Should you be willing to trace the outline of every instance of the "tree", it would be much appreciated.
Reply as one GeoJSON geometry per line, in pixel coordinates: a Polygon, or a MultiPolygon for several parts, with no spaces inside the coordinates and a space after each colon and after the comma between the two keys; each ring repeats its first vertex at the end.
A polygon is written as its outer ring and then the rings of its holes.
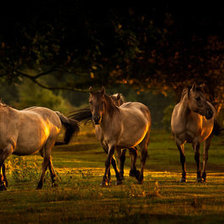
{"type": "Polygon", "coordinates": [[[219,5],[213,6],[205,2],[201,5],[193,4],[184,5],[181,3],[162,1],[151,3],[147,6],[138,2],[126,5],[114,5],[102,2],[100,6],[93,2],[88,2],[67,0],[62,2],[47,1],[32,1],[24,7],[21,2],[15,3],[16,12],[12,12],[11,7],[5,8],[6,15],[1,15],[0,22],[2,28],[0,32],[0,78],[12,83],[21,82],[25,79],[29,79],[41,87],[53,90],[64,89],[76,91],[87,91],[90,85],[99,86],[113,86],[119,84],[126,84],[134,86],[140,90],[157,87],[159,91],[165,94],[170,88],[179,94],[183,86],[190,84],[194,81],[206,83],[208,92],[213,102],[222,104],[224,83],[223,68],[223,45],[224,15],[219,5]],[[35,71],[30,74],[30,70],[35,71]]]}

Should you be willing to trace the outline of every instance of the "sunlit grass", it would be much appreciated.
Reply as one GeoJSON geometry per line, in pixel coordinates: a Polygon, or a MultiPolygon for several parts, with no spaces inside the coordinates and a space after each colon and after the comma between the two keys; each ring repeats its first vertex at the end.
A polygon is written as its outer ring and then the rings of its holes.
{"type": "MultiPolygon", "coordinates": [[[[37,155],[22,157],[11,156],[6,162],[9,185],[8,191],[0,193],[0,223],[196,223],[200,222],[207,223],[224,223],[224,217],[224,151],[222,145],[222,138],[214,138],[209,154],[207,183],[196,183],[196,167],[191,145],[186,146],[187,166],[187,183],[180,183],[181,169],[179,162],[179,155],[171,135],[164,132],[156,131],[152,132],[149,148],[149,157],[147,161],[143,186],[139,185],[135,179],[129,176],[130,160],[128,151],[125,165],[124,180],[123,185],[115,186],[116,180],[112,167],[112,182],[110,187],[100,187],[104,170],[104,164],[106,156],[93,134],[92,125],[82,128],[81,132],[70,145],[66,146],[55,147],[52,154],[57,177],[58,187],[52,189],[49,172],[47,172],[43,189],[39,191],[35,190],[41,173],[42,158],[37,155]]],[[[137,166],[141,165],[138,158],[137,166]]]]}

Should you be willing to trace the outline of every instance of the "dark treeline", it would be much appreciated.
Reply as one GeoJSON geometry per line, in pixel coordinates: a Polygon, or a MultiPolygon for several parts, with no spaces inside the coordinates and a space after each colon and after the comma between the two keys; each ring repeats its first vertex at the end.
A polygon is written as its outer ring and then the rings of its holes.
{"type": "Polygon", "coordinates": [[[224,78],[223,72],[224,66],[224,45],[223,41],[224,23],[223,7],[215,3],[197,1],[194,5],[190,2],[156,1],[144,3],[140,1],[126,4],[115,1],[102,2],[73,0],[57,1],[34,1],[25,2],[21,1],[5,3],[2,7],[2,12],[0,16],[0,73],[1,83],[10,83],[14,85],[22,83],[27,79],[44,88],[56,91],[66,89],[76,91],[87,91],[90,85],[97,87],[104,85],[109,88],[113,88],[121,84],[129,85],[141,91],[152,88],[164,93],[173,89],[178,97],[184,86],[191,85],[194,81],[206,84],[206,90],[212,102],[221,108],[223,102],[224,78]]]}

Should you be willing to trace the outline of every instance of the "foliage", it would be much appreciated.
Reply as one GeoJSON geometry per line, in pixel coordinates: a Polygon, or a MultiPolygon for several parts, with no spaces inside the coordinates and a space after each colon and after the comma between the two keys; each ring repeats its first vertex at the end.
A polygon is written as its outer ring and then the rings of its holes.
{"type": "Polygon", "coordinates": [[[171,129],[171,117],[174,106],[172,105],[170,105],[166,107],[163,112],[164,115],[162,120],[163,126],[165,129],[165,130],[170,131],[171,129]]]}
{"type": "Polygon", "coordinates": [[[38,87],[34,83],[29,80],[26,80],[26,81],[19,85],[18,88],[18,92],[19,100],[16,102],[12,102],[13,105],[17,108],[23,109],[24,108],[34,106],[43,106],[51,109],[57,111],[57,110],[63,112],[63,113],[67,113],[72,110],[72,107],[68,101],[62,97],[60,93],[56,95],[52,91],[38,87]]]}
{"type": "Polygon", "coordinates": [[[24,182],[36,180],[37,182],[37,175],[38,177],[40,173],[38,167],[39,164],[38,163],[36,157],[33,157],[33,159],[31,162],[24,157],[14,157],[12,158],[6,162],[6,167],[8,174],[12,177],[15,182],[24,182]]]}
{"type": "Polygon", "coordinates": [[[77,91],[86,91],[90,85],[99,86],[113,86],[118,83],[133,85],[141,90],[156,87],[163,93],[172,88],[178,96],[183,87],[190,84],[194,81],[203,82],[207,85],[207,91],[214,102],[222,104],[224,83],[223,68],[223,40],[222,31],[224,26],[222,9],[215,3],[213,7],[207,3],[191,5],[164,1],[152,2],[147,6],[138,2],[122,5],[118,4],[113,6],[102,2],[100,6],[94,2],[85,3],[78,0],[74,1],[54,2],[48,0],[44,1],[33,1],[24,7],[21,3],[15,3],[16,12],[11,17],[11,5],[4,7],[6,14],[0,19],[2,27],[0,33],[0,78],[15,84],[28,78],[43,88],[56,89],[67,89],[77,91]],[[35,76],[26,71],[28,67],[36,71],[35,76]],[[51,76],[51,81],[47,82],[40,78],[51,76]]]}

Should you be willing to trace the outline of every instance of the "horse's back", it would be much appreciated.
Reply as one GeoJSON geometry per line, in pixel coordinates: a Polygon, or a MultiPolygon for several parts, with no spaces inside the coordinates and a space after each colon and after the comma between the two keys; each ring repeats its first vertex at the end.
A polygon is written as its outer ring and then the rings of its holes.
{"type": "Polygon", "coordinates": [[[58,128],[61,128],[61,123],[59,118],[56,112],[48,108],[42,107],[31,107],[27,108],[21,111],[24,112],[28,112],[35,113],[41,116],[42,118],[43,119],[48,121],[49,122],[50,122],[56,126],[58,126],[58,128]]]}
{"type": "Polygon", "coordinates": [[[127,146],[132,147],[138,145],[144,138],[146,134],[150,131],[151,125],[151,116],[148,107],[141,103],[135,102],[129,102],[123,104],[119,107],[120,115],[121,136],[119,140],[119,144],[122,146],[126,144],[127,146]],[[130,145],[127,144],[128,142],[130,145]]]}
{"type": "Polygon", "coordinates": [[[61,127],[61,123],[58,117],[55,112],[49,109],[41,107],[34,107],[30,108],[18,111],[19,122],[18,131],[17,146],[14,154],[22,155],[31,154],[35,152],[40,150],[46,143],[49,139],[56,138],[60,131],[61,127]]]}
{"type": "Polygon", "coordinates": [[[151,124],[151,116],[149,108],[145,105],[139,102],[128,102],[123,104],[118,108],[122,109],[120,110],[125,112],[124,113],[130,114],[131,112],[131,114],[135,113],[139,114],[143,113],[142,114],[151,124]]]}

